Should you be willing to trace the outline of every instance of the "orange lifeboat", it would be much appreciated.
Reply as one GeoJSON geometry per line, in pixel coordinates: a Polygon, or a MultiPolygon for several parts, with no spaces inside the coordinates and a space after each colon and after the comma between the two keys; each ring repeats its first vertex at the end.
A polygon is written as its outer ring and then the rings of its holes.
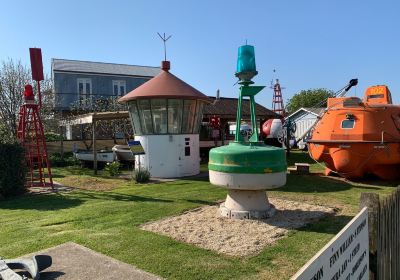
{"type": "Polygon", "coordinates": [[[333,171],[346,178],[361,178],[368,174],[372,174],[386,180],[392,180],[400,178],[400,106],[392,104],[391,93],[386,85],[368,87],[362,100],[356,97],[343,97],[329,98],[325,112],[315,127],[310,140],[308,140],[308,146],[311,157],[318,161],[323,161],[326,165],[326,175],[333,171]]]}

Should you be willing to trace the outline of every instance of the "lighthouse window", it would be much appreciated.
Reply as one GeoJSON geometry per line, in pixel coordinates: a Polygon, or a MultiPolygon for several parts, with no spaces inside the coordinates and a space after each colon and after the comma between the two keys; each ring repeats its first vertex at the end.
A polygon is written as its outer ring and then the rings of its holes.
{"type": "Polygon", "coordinates": [[[353,119],[346,119],[342,121],[341,126],[342,129],[350,129],[354,128],[355,122],[355,120],[353,119]]]}
{"type": "Polygon", "coordinates": [[[157,134],[166,134],[167,132],[167,109],[166,104],[167,100],[165,99],[152,99],[151,101],[151,105],[153,120],[154,133],[157,134]]]}
{"type": "Polygon", "coordinates": [[[197,102],[196,114],[195,117],[194,122],[193,133],[199,133],[200,124],[202,120],[203,110],[203,102],[197,102]]]}
{"type": "Polygon", "coordinates": [[[170,99],[139,99],[128,102],[128,107],[134,130],[136,135],[149,134],[197,134],[202,120],[203,110],[203,102],[194,100],[170,99]]]}
{"type": "Polygon", "coordinates": [[[142,133],[141,126],[138,109],[137,110],[137,105],[136,101],[130,101],[132,102],[128,103],[128,108],[132,122],[134,131],[134,134],[139,135],[143,134],[142,133]]]}
{"type": "Polygon", "coordinates": [[[168,133],[175,134],[179,133],[181,132],[182,118],[182,114],[183,100],[175,99],[168,99],[168,133]]]}
{"type": "Polygon", "coordinates": [[[193,128],[196,110],[196,101],[194,100],[184,100],[183,114],[182,133],[193,133],[193,128]]]}
{"type": "Polygon", "coordinates": [[[138,100],[138,104],[139,114],[141,120],[142,126],[142,130],[143,134],[153,134],[154,132],[153,127],[152,116],[151,112],[150,101],[148,100],[138,100]]]}

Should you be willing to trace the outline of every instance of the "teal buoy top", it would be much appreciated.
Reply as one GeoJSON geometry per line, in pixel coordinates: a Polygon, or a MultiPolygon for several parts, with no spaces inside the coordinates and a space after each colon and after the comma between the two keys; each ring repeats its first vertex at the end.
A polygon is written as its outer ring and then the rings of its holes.
{"type": "Polygon", "coordinates": [[[244,173],[255,174],[274,173],[286,171],[287,166],[286,162],[285,151],[281,148],[266,145],[262,142],[255,143],[253,142],[233,142],[226,146],[211,149],[209,155],[209,162],[208,166],[209,170],[227,173],[244,173]]]}
{"type": "Polygon", "coordinates": [[[244,72],[256,72],[255,53],[254,46],[248,45],[244,45],[239,47],[238,52],[237,66],[236,71],[237,73],[244,72]]]}

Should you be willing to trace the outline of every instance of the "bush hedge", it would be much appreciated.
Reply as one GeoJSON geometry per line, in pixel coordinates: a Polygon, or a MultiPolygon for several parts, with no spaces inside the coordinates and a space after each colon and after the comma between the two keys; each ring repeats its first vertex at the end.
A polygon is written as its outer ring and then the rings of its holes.
{"type": "Polygon", "coordinates": [[[66,154],[65,152],[62,158],[60,153],[55,153],[49,156],[50,163],[52,167],[61,167],[79,165],[80,163],[80,161],[74,156],[72,152],[67,152],[66,154]]]}
{"type": "Polygon", "coordinates": [[[25,190],[26,174],[26,170],[24,154],[24,149],[18,144],[0,144],[0,196],[6,197],[23,193],[25,190]]]}
{"type": "Polygon", "coordinates": [[[120,174],[120,163],[115,161],[111,163],[107,163],[104,170],[111,176],[114,177],[120,174]]]}
{"type": "Polygon", "coordinates": [[[45,132],[44,134],[46,141],[59,141],[63,140],[63,136],[57,133],[51,132],[45,132]]]}
{"type": "Polygon", "coordinates": [[[151,173],[146,169],[140,169],[133,172],[133,178],[136,182],[137,183],[145,183],[149,181],[151,176],[151,173]]]}

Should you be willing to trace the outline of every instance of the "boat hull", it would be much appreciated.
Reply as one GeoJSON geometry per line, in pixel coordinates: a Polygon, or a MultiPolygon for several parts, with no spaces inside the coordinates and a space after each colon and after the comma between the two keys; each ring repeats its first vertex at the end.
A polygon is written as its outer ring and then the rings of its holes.
{"type": "Polygon", "coordinates": [[[128,145],[115,145],[112,149],[112,151],[115,153],[117,161],[133,162],[135,161],[135,157],[128,145]]]}
{"type": "Polygon", "coordinates": [[[353,142],[315,141],[311,140],[308,144],[310,156],[318,161],[323,161],[328,169],[337,173],[343,177],[351,179],[363,177],[369,173],[385,180],[391,180],[400,179],[400,143],[396,142],[387,142],[383,143],[375,142],[353,142]]]}
{"type": "MultiPolygon", "coordinates": [[[[115,155],[113,151],[98,151],[97,154],[97,161],[100,162],[113,162],[115,159],[115,155]]],[[[81,161],[88,162],[92,162],[94,161],[93,152],[91,151],[80,151],[76,153],[74,153],[74,154],[77,159],[81,161]]]]}

